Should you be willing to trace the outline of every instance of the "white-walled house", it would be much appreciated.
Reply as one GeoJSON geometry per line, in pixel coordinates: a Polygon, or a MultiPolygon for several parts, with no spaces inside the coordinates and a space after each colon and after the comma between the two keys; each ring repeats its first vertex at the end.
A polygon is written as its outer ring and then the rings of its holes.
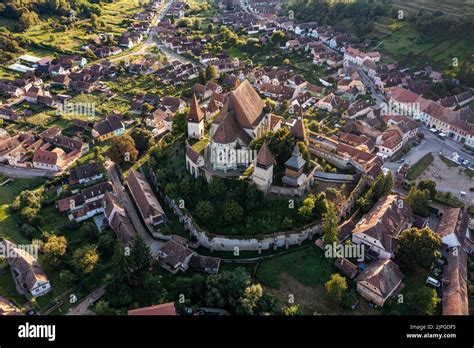
{"type": "Polygon", "coordinates": [[[359,245],[365,245],[365,255],[372,255],[377,258],[382,259],[389,259],[393,258],[398,242],[398,238],[401,232],[412,227],[415,219],[408,203],[398,195],[389,195],[380,199],[369,212],[362,217],[352,232],[352,243],[359,245]]]}
{"type": "Polygon", "coordinates": [[[7,255],[6,259],[10,266],[18,289],[25,291],[29,291],[33,297],[39,297],[49,292],[52,288],[48,279],[44,271],[32,254],[22,248],[20,248],[8,241],[4,240],[0,244],[6,255],[7,255]]]}

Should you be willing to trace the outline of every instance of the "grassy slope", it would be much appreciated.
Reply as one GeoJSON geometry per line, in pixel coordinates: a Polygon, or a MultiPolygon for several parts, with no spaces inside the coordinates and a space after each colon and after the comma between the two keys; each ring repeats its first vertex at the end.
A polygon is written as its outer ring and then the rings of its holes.
{"type": "Polygon", "coordinates": [[[391,33],[386,36],[382,39],[382,44],[377,48],[388,57],[388,61],[394,62],[403,60],[410,52],[416,57],[407,63],[418,68],[426,64],[425,58],[429,59],[431,64],[441,70],[448,69],[452,67],[453,58],[457,58],[460,62],[468,54],[473,51],[469,40],[459,39],[448,40],[444,39],[434,39],[423,37],[407,24],[394,21],[391,23],[385,21],[379,26],[386,29],[390,29],[391,33]]]}
{"type": "Polygon", "coordinates": [[[324,284],[329,278],[332,272],[332,266],[321,250],[311,246],[300,251],[295,252],[265,260],[260,265],[257,271],[256,277],[264,284],[276,288],[280,287],[279,280],[279,276],[284,272],[288,273],[301,283],[308,286],[316,286],[324,284]]]}
{"type": "Polygon", "coordinates": [[[13,181],[8,183],[7,185],[0,187],[0,238],[7,238],[13,242],[22,243],[28,242],[27,241],[20,230],[19,222],[13,217],[11,215],[9,211],[9,206],[17,195],[24,190],[33,189],[37,188],[43,183],[44,179],[16,179],[13,181]]]}
{"type": "Polygon", "coordinates": [[[474,12],[474,3],[469,0],[448,0],[450,1],[442,0],[413,0],[409,1],[403,0],[392,0],[392,4],[397,8],[411,12],[417,12],[422,9],[429,11],[439,11],[443,12],[447,14],[460,16],[465,14],[474,12]]]}

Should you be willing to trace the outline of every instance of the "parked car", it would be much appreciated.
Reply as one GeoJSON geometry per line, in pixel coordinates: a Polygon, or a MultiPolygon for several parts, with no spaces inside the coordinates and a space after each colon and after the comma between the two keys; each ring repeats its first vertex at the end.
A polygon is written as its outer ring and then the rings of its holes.
{"type": "Polygon", "coordinates": [[[426,280],[426,284],[430,285],[436,288],[438,288],[442,285],[441,284],[437,279],[430,277],[429,276],[426,280]]]}
{"type": "Polygon", "coordinates": [[[470,192],[474,192],[474,187],[471,187],[469,190],[470,192]]]}

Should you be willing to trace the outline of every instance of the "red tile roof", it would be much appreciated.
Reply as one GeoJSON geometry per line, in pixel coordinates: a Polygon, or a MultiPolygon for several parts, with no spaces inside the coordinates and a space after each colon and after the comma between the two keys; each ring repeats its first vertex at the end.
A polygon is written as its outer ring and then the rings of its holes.
{"type": "Polygon", "coordinates": [[[175,316],[177,315],[176,310],[174,304],[174,302],[169,302],[171,303],[166,303],[158,305],[140,308],[136,309],[128,310],[128,315],[151,316],[155,315],[160,316],[175,316]]]}

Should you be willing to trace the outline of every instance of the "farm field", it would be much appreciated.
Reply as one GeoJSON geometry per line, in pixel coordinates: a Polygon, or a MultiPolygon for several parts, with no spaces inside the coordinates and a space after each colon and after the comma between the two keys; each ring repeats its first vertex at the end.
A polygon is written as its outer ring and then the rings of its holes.
{"type": "Polygon", "coordinates": [[[447,14],[451,15],[460,16],[471,13],[474,13],[474,3],[469,0],[452,0],[448,1],[444,0],[414,0],[410,1],[402,0],[392,0],[392,4],[397,8],[411,12],[418,12],[419,10],[436,11],[440,11],[447,14]]]}
{"type": "Polygon", "coordinates": [[[424,37],[411,28],[406,24],[402,24],[395,22],[389,24],[385,22],[386,28],[391,29],[391,33],[384,37],[378,49],[387,57],[387,62],[397,62],[417,68],[425,66],[428,60],[436,69],[445,70],[451,68],[453,63],[453,59],[456,58],[461,62],[471,51],[472,44],[467,40],[447,40],[440,38],[430,38],[424,37]]]}

